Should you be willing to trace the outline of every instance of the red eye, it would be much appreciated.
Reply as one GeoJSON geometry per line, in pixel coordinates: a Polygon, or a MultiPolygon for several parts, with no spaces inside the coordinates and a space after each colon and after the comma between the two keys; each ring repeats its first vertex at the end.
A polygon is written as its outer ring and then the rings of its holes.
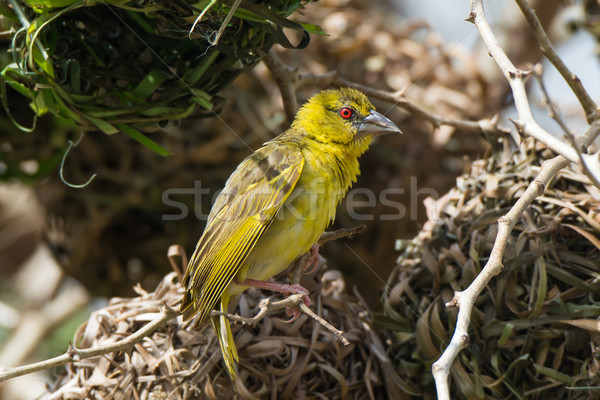
{"type": "Polygon", "coordinates": [[[345,107],[339,111],[339,114],[342,118],[347,119],[351,118],[353,115],[353,111],[351,108],[345,107]]]}

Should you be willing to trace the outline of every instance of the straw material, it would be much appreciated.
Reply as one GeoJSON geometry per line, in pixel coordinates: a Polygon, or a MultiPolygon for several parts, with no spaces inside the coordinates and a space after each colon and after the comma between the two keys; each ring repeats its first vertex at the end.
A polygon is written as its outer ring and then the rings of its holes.
{"type": "MultiPolygon", "coordinates": [[[[545,191],[520,218],[510,238],[504,258],[504,271],[494,279],[476,302],[471,321],[470,343],[451,368],[453,399],[493,398],[585,399],[600,397],[600,390],[590,388],[599,385],[600,330],[598,320],[600,313],[600,191],[572,166],[561,172],[545,191]]],[[[391,354],[401,376],[419,385],[417,392],[435,394],[430,366],[441,354],[454,330],[457,309],[445,310],[443,305],[452,299],[454,290],[464,290],[485,264],[496,236],[498,219],[514,204],[537,174],[542,161],[552,156],[543,146],[528,140],[516,150],[505,140],[505,149],[494,157],[475,161],[457,181],[457,186],[438,200],[427,199],[428,221],[416,239],[398,244],[403,250],[384,297],[386,316],[377,321],[376,326],[386,328],[392,337],[391,354]]]]}
{"type": "MultiPolygon", "coordinates": [[[[279,320],[288,318],[282,313],[269,315],[255,327],[235,324],[231,327],[240,353],[239,382],[236,398],[251,399],[296,399],[308,397],[325,399],[348,398],[357,399],[402,398],[392,380],[393,372],[382,345],[370,326],[371,315],[362,302],[341,292],[344,286],[341,274],[329,270],[325,289],[314,295],[324,287],[313,279],[308,282],[316,312],[344,331],[352,345],[344,347],[329,333],[304,315],[291,325],[279,320]]],[[[109,354],[69,365],[65,375],[59,379],[48,399],[191,399],[195,398],[224,399],[236,395],[223,366],[217,342],[210,324],[198,328],[194,326],[195,319],[183,324],[179,316],[156,331],[135,347],[131,354],[109,354]]],[[[77,331],[74,342],[80,347],[96,346],[118,340],[130,334],[157,316],[163,303],[176,308],[183,292],[176,274],[172,273],[165,277],[154,292],[148,293],[137,287],[140,296],[132,299],[113,298],[109,306],[93,313],[88,322],[77,331]]],[[[272,294],[251,289],[241,295],[235,311],[243,316],[252,317],[256,312],[256,307],[261,298],[272,294]]]]}

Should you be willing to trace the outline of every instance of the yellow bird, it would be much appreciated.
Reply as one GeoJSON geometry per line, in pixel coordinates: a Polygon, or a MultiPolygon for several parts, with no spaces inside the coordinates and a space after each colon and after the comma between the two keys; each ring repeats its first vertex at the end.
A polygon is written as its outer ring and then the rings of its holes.
{"type": "Polygon", "coordinates": [[[212,323],[219,341],[224,361],[231,379],[236,380],[238,356],[228,320],[225,315],[230,300],[251,286],[275,290],[286,294],[297,293],[304,294],[306,303],[310,303],[307,290],[298,285],[288,285],[266,282],[312,248],[326,228],[334,219],[337,206],[360,172],[358,158],[369,148],[374,136],[401,131],[396,125],[378,112],[363,93],[351,88],[343,88],[338,90],[325,90],[309,99],[298,112],[290,128],[267,143],[244,160],[227,180],[224,190],[215,201],[208,218],[207,225],[190,261],[183,282],[187,289],[181,304],[181,311],[185,320],[200,312],[199,323],[205,323],[220,299],[221,315],[212,317],[212,323]]]}

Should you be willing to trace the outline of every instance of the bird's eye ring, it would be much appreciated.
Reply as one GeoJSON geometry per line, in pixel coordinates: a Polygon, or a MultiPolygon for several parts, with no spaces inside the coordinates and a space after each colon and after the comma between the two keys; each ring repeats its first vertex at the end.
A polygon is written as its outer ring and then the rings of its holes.
{"type": "Polygon", "coordinates": [[[352,109],[348,107],[345,107],[340,109],[339,114],[342,118],[347,119],[348,119],[352,117],[354,113],[352,109]]]}

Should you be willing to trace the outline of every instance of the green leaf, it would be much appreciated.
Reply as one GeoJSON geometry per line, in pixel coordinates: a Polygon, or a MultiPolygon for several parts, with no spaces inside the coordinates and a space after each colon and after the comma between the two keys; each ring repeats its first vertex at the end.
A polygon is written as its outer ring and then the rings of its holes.
{"type": "Polygon", "coordinates": [[[30,106],[35,113],[39,116],[42,116],[48,113],[48,108],[46,105],[44,96],[43,91],[38,91],[35,98],[30,104],[30,106]]]}
{"type": "Polygon", "coordinates": [[[547,276],[546,265],[545,261],[543,257],[539,257],[535,262],[535,266],[538,273],[538,283],[536,292],[536,297],[534,307],[532,312],[530,318],[535,318],[539,316],[547,296],[547,283],[548,281],[547,276]]]}
{"type": "Polygon", "coordinates": [[[163,116],[163,119],[181,119],[189,116],[196,106],[195,104],[191,104],[186,108],[169,107],[165,106],[161,107],[159,106],[151,108],[145,111],[142,111],[141,114],[147,116],[163,116]]]}
{"type": "Polygon", "coordinates": [[[207,110],[212,110],[213,106],[212,101],[211,103],[212,96],[205,92],[205,91],[197,89],[191,89],[192,93],[194,94],[193,101],[195,102],[202,107],[207,110]]]}
{"type": "Polygon", "coordinates": [[[165,80],[172,75],[162,70],[158,69],[154,69],[148,73],[132,91],[134,97],[140,100],[144,100],[148,98],[154,91],[158,89],[165,80]]]}
{"type": "MultiPolygon", "coordinates": [[[[252,3],[248,1],[242,0],[238,9],[239,10],[243,9],[251,12],[256,15],[265,19],[279,26],[280,27],[284,27],[302,31],[304,29],[302,25],[294,21],[289,20],[281,16],[264,5],[260,4],[252,3]]],[[[223,3],[230,7],[236,2],[233,0],[224,0],[223,3]]]]}
{"type": "Polygon", "coordinates": [[[81,1],[82,0],[24,0],[28,5],[33,8],[57,8],[66,7],[81,1]]]}
{"type": "Polygon", "coordinates": [[[499,346],[503,346],[513,333],[514,331],[514,325],[510,323],[507,323],[502,331],[501,336],[499,337],[497,342],[499,346]]]}
{"type": "Polygon", "coordinates": [[[72,59],[68,61],[69,70],[69,74],[71,86],[72,93],[81,93],[81,68],[78,60],[72,59]]]}
{"type": "Polygon", "coordinates": [[[550,378],[553,380],[564,383],[565,385],[572,386],[575,384],[575,379],[569,376],[559,372],[553,369],[534,363],[534,367],[537,372],[550,378]]]}
{"type": "Polygon", "coordinates": [[[324,36],[328,36],[328,35],[320,26],[313,24],[306,23],[295,21],[296,22],[301,25],[304,29],[310,33],[312,33],[324,36]]]}
{"type": "Polygon", "coordinates": [[[95,118],[85,114],[85,118],[89,120],[91,122],[103,132],[107,134],[113,134],[118,132],[119,130],[109,123],[101,119],[95,118]]]}
{"type": "Polygon", "coordinates": [[[187,70],[183,76],[183,83],[192,86],[196,84],[202,77],[206,71],[212,64],[220,53],[212,48],[208,53],[201,57],[201,61],[195,68],[187,70]]]}
{"type": "MultiPolygon", "coordinates": [[[[127,12],[128,16],[132,19],[143,29],[150,35],[155,35],[156,33],[154,29],[152,27],[148,22],[148,18],[144,18],[143,16],[139,14],[138,10],[133,11],[131,10],[127,7],[123,7],[123,9],[127,10],[127,12]]],[[[145,12],[147,13],[153,10],[144,8],[145,12]]]]}
{"type": "Polygon", "coordinates": [[[11,87],[21,94],[30,99],[35,99],[35,92],[22,84],[8,74],[13,71],[18,77],[20,74],[18,70],[10,69],[7,66],[0,75],[0,95],[2,102],[2,104],[11,122],[19,129],[26,132],[31,132],[35,129],[37,121],[37,114],[33,117],[32,125],[29,127],[22,125],[14,118],[8,106],[8,92],[7,85],[11,87]]]}
{"type": "Polygon", "coordinates": [[[34,62],[50,77],[54,80],[54,70],[51,61],[47,58],[45,56],[40,50],[37,46],[32,48],[32,54],[34,62]]]}
{"type": "Polygon", "coordinates": [[[12,64],[5,68],[0,75],[5,83],[18,92],[24,96],[33,99],[35,96],[35,91],[22,83],[17,79],[20,78],[26,80],[27,78],[21,71],[20,69],[14,67],[16,64],[12,64]]]}
{"type": "Polygon", "coordinates": [[[310,34],[305,30],[299,44],[295,46],[291,43],[281,28],[275,26],[274,28],[273,35],[278,44],[279,44],[285,48],[292,49],[303,49],[307,47],[310,41],[310,34]]]}
{"type": "Polygon", "coordinates": [[[171,153],[167,150],[154,141],[143,134],[137,130],[125,124],[116,124],[117,128],[141,144],[150,149],[163,156],[171,155],[171,153]]]}

